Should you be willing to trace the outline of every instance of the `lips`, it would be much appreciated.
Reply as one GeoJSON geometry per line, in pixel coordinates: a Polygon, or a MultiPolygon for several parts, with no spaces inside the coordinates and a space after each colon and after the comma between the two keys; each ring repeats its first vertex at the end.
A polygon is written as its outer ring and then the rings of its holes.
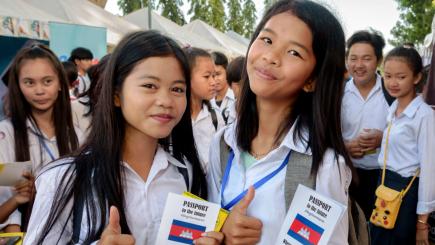
{"type": "Polygon", "coordinates": [[[277,80],[277,78],[270,70],[261,68],[254,68],[255,71],[258,76],[263,79],[268,80],[277,80]]]}
{"type": "Polygon", "coordinates": [[[166,123],[171,121],[174,117],[169,114],[157,114],[150,116],[157,121],[161,122],[162,123],[166,123]]]}
{"type": "Polygon", "coordinates": [[[45,104],[49,102],[51,100],[47,99],[43,99],[39,100],[35,100],[33,101],[37,104],[45,104]]]}

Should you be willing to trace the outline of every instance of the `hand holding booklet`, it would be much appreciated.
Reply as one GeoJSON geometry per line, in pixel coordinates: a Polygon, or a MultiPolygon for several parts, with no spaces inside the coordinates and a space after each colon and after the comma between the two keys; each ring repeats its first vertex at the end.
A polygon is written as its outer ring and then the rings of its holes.
{"type": "Polygon", "coordinates": [[[192,244],[193,241],[201,237],[202,232],[214,231],[217,224],[218,217],[220,210],[220,205],[195,198],[191,196],[179,195],[173,193],[169,193],[165,206],[157,238],[156,245],[185,244],[192,244]]]}
{"type": "Polygon", "coordinates": [[[280,245],[317,244],[326,245],[331,237],[334,230],[340,220],[346,209],[346,206],[330,198],[324,196],[309,188],[299,184],[282,226],[275,245],[280,245]]]}
{"type": "Polygon", "coordinates": [[[22,175],[26,171],[30,172],[32,168],[32,164],[29,160],[25,162],[20,162],[4,163],[0,163],[0,186],[13,186],[19,181],[24,179],[22,175]]]}

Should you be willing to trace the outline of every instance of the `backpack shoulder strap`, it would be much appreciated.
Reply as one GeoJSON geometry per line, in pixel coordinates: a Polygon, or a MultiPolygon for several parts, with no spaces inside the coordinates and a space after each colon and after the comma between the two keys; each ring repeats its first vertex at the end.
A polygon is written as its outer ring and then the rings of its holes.
{"type": "Polygon", "coordinates": [[[315,188],[315,176],[311,176],[312,157],[311,155],[299,153],[300,152],[293,151],[288,163],[286,172],[284,190],[286,209],[288,209],[292,201],[297,188],[298,184],[302,184],[310,188],[315,188]]]}
{"type": "Polygon", "coordinates": [[[217,131],[218,126],[218,122],[216,113],[214,109],[212,107],[209,101],[206,101],[205,103],[207,107],[208,111],[209,110],[212,120],[213,125],[216,131],[217,131]]]}
{"type": "Polygon", "coordinates": [[[225,170],[230,151],[230,148],[226,143],[224,139],[224,134],[223,132],[220,138],[220,165],[221,173],[223,174],[225,170]]]}

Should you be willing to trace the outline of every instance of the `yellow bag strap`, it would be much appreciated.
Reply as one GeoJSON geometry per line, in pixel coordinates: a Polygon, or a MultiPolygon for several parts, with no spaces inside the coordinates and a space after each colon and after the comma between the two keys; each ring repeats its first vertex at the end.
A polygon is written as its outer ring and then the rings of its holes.
{"type": "MultiPolygon", "coordinates": [[[[386,166],[388,151],[388,147],[390,130],[392,126],[392,123],[390,122],[387,129],[386,141],[384,153],[384,163],[382,175],[382,180],[381,184],[384,185],[385,176],[386,170],[386,166]]],[[[418,176],[420,172],[420,168],[418,168],[415,174],[406,188],[403,193],[403,196],[408,192],[414,181],[418,176]]]]}

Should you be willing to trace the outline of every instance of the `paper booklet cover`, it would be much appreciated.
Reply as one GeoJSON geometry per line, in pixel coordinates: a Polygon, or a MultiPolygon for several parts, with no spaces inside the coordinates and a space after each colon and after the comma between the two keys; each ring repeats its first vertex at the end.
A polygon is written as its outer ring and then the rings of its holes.
{"type": "Polygon", "coordinates": [[[309,188],[299,184],[282,226],[275,245],[284,245],[315,244],[326,245],[330,238],[335,227],[340,220],[346,209],[346,206],[330,198],[324,196],[309,188]]]}
{"type": "Polygon", "coordinates": [[[172,193],[169,193],[165,206],[157,238],[156,245],[185,244],[192,244],[194,240],[199,238],[203,232],[213,231],[215,227],[220,207],[219,205],[202,200],[197,199],[172,193]]]}
{"type": "Polygon", "coordinates": [[[20,162],[4,163],[0,163],[0,186],[13,186],[19,182],[19,181],[24,179],[22,175],[24,171],[28,171],[31,172],[32,164],[29,160],[25,162],[20,162]]]}

